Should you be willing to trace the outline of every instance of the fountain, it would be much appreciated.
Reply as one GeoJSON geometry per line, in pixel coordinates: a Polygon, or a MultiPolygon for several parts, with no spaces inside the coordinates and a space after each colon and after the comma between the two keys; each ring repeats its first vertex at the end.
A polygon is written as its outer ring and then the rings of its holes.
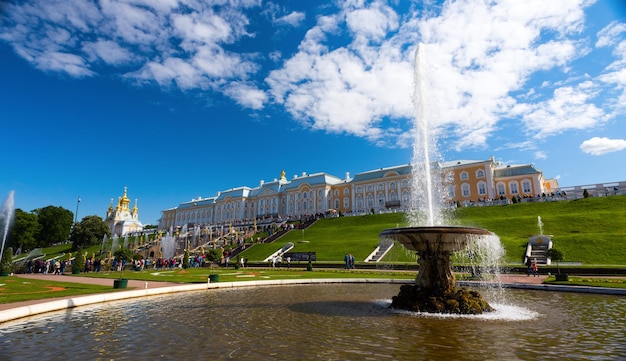
{"type": "Polygon", "coordinates": [[[438,167],[434,161],[437,155],[435,131],[431,128],[437,111],[427,111],[427,107],[435,103],[427,100],[427,65],[424,54],[425,48],[423,44],[419,44],[416,52],[415,65],[415,86],[414,102],[416,107],[414,153],[412,161],[412,206],[413,212],[407,215],[410,227],[383,230],[379,237],[383,239],[392,239],[401,243],[406,248],[417,252],[419,259],[419,268],[415,284],[402,286],[399,294],[393,297],[391,307],[411,311],[445,313],[480,314],[493,309],[478,292],[457,288],[450,258],[453,253],[465,249],[470,242],[482,237],[495,237],[493,233],[481,228],[450,226],[442,226],[444,212],[442,178],[438,167]],[[420,223],[426,215],[426,226],[419,227],[415,225],[420,223]]]}
{"type": "Polygon", "coordinates": [[[176,244],[175,237],[168,232],[161,240],[161,250],[162,258],[165,259],[169,259],[174,257],[175,255],[176,244]]]}
{"type": "Polygon", "coordinates": [[[13,214],[14,208],[14,191],[10,191],[6,198],[2,208],[0,211],[0,224],[2,224],[2,243],[0,249],[0,259],[2,259],[4,248],[8,234],[9,226],[11,222],[11,218],[13,214]]]}

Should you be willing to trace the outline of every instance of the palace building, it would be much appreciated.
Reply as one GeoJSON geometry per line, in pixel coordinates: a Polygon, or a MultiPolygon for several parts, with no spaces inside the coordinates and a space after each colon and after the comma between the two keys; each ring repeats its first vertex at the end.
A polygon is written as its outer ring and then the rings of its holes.
{"type": "MultiPolygon", "coordinates": [[[[287,179],[283,170],[279,177],[270,182],[261,181],[257,187],[244,186],[218,192],[216,196],[194,199],[180,204],[174,208],[163,210],[159,225],[159,229],[172,229],[178,227],[197,225],[205,226],[244,225],[270,220],[297,218],[317,214],[335,213],[349,215],[409,210],[411,206],[411,188],[412,168],[409,164],[357,173],[352,179],[348,173],[342,178],[325,173],[295,175],[292,179],[287,179]]],[[[449,203],[463,206],[481,202],[507,201],[514,197],[534,197],[553,193],[558,187],[557,179],[546,179],[541,171],[530,164],[514,165],[505,165],[497,163],[492,156],[489,160],[461,160],[438,163],[444,179],[445,193],[449,203]]]]}
{"type": "Polygon", "coordinates": [[[127,196],[127,187],[124,187],[124,192],[122,197],[118,197],[117,207],[113,208],[113,198],[111,202],[106,214],[105,222],[109,225],[112,235],[124,236],[130,233],[137,233],[143,231],[143,225],[138,219],[138,215],[137,198],[135,201],[134,207],[130,210],[130,200],[127,196]]]}

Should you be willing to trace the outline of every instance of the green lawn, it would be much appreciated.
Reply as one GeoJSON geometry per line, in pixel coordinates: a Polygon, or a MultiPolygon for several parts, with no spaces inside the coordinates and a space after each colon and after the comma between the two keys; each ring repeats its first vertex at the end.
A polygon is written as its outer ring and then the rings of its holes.
{"type": "MultiPolygon", "coordinates": [[[[604,197],[555,202],[514,204],[503,206],[477,207],[460,208],[454,212],[455,224],[486,228],[498,235],[506,251],[505,264],[520,264],[528,238],[539,233],[538,216],[542,218],[544,234],[553,235],[554,246],[564,253],[564,262],[579,262],[583,265],[610,266],[626,266],[626,196],[604,197]]],[[[295,245],[293,252],[316,252],[317,262],[333,262],[342,263],[345,253],[352,253],[358,262],[363,260],[378,246],[378,234],[385,229],[406,226],[406,221],[403,213],[372,215],[323,219],[304,231],[295,229],[271,244],[260,244],[250,247],[241,255],[253,262],[259,262],[289,242],[295,245]]],[[[398,245],[382,261],[386,263],[408,263],[415,264],[415,256],[398,245]]],[[[64,245],[45,249],[44,253],[49,257],[69,253],[69,245],[64,245]]],[[[90,255],[99,251],[100,245],[96,245],[86,250],[90,255]]]]}
{"type": "Polygon", "coordinates": [[[579,262],[596,265],[626,265],[626,196],[610,196],[612,197],[591,198],[568,201],[537,203],[526,203],[503,206],[464,208],[457,210],[457,217],[463,224],[487,228],[498,235],[507,253],[507,260],[511,262],[520,262],[528,237],[539,233],[538,216],[543,220],[543,234],[553,235],[554,247],[562,251],[566,262],[579,262]]]}
{"type": "MultiPolygon", "coordinates": [[[[123,278],[153,282],[198,283],[206,283],[210,274],[218,274],[220,282],[235,282],[256,280],[301,279],[348,278],[374,278],[415,279],[415,271],[340,270],[319,270],[307,271],[303,268],[295,268],[289,269],[251,269],[217,268],[213,271],[209,268],[180,269],[157,271],[152,270],[136,271],[124,271],[123,278]]],[[[115,289],[111,286],[104,286],[84,284],[71,282],[72,275],[67,274],[68,282],[59,282],[37,279],[18,278],[13,276],[5,277],[0,277],[0,304],[60,297],[75,296],[98,293],[121,291],[125,289],[115,289]]],[[[80,277],[90,277],[115,279],[120,277],[120,272],[81,273],[80,277]]]]}
{"type": "Polygon", "coordinates": [[[58,297],[73,296],[118,291],[112,287],[66,282],[58,282],[34,279],[27,279],[15,277],[0,277],[0,304],[32,300],[46,299],[58,297]]]}

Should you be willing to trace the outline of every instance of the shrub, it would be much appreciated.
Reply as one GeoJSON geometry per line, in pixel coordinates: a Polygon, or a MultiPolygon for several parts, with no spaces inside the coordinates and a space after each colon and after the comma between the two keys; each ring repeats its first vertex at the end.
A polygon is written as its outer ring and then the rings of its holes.
{"type": "Polygon", "coordinates": [[[560,250],[553,248],[552,248],[547,251],[546,256],[552,260],[557,262],[557,271],[560,275],[559,262],[559,261],[563,260],[564,256],[562,252],[560,250]]]}

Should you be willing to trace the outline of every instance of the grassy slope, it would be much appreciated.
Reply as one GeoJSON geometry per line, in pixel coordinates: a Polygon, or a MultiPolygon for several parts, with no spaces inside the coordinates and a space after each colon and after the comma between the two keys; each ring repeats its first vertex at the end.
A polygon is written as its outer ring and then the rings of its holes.
{"type": "MultiPolygon", "coordinates": [[[[507,262],[520,262],[528,237],[538,234],[537,216],[541,216],[543,224],[543,233],[553,235],[554,245],[564,253],[564,262],[582,262],[586,265],[626,265],[626,196],[613,196],[604,198],[592,198],[568,201],[540,203],[527,203],[502,206],[463,208],[456,211],[456,217],[459,224],[486,228],[499,235],[507,253],[507,262]]],[[[382,230],[406,225],[403,214],[370,215],[358,217],[345,217],[322,219],[305,231],[296,230],[290,232],[274,243],[256,245],[243,253],[251,261],[261,261],[289,241],[295,244],[294,252],[316,252],[318,262],[341,262],[345,253],[352,253],[358,261],[365,259],[378,243],[378,235],[382,230]]],[[[385,259],[386,262],[415,262],[415,258],[401,247],[395,247],[385,259]]],[[[48,256],[69,251],[69,245],[64,245],[54,249],[43,250],[48,256]]],[[[101,246],[97,245],[88,250],[89,254],[96,252],[101,246]]]]}
{"type": "Polygon", "coordinates": [[[498,234],[507,252],[507,260],[515,262],[520,261],[528,237],[538,234],[538,216],[542,218],[544,234],[553,235],[554,246],[564,253],[565,261],[578,261],[588,264],[626,265],[626,196],[614,196],[605,198],[592,198],[560,202],[530,203],[494,207],[464,208],[457,211],[458,218],[465,224],[486,228],[498,234]]]}
{"type": "MultiPolygon", "coordinates": [[[[553,235],[554,247],[559,249],[565,254],[564,262],[583,262],[583,264],[610,265],[626,265],[626,196],[614,196],[605,198],[592,198],[568,201],[539,203],[526,203],[503,206],[464,208],[457,210],[456,215],[459,224],[486,228],[499,235],[507,253],[507,262],[520,262],[528,237],[538,234],[538,215],[543,219],[543,233],[553,235]]],[[[378,234],[385,229],[404,225],[404,216],[400,214],[358,216],[323,219],[305,231],[293,231],[272,244],[254,246],[244,254],[251,260],[261,260],[288,242],[295,243],[294,251],[300,252],[315,251],[319,261],[341,261],[345,253],[353,253],[357,260],[363,260],[378,244],[378,234]]],[[[412,261],[411,256],[398,247],[387,257],[386,261],[412,261]]]]}
{"type": "Polygon", "coordinates": [[[399,214],[371,215],[356,217],[345,217],[321,219],[312,226],[305,230],[293,230],[271,244],[256,245],[243,254],[251,260],[262,260],[289,242],[294,244],[293,252],[316,252],[317,261],[328,261],[341,262],[346,253],[352,253],[357,260],[363,260],[378,246],[378,235],[382,230],[403,225],[405,215],[399,214]]]}

